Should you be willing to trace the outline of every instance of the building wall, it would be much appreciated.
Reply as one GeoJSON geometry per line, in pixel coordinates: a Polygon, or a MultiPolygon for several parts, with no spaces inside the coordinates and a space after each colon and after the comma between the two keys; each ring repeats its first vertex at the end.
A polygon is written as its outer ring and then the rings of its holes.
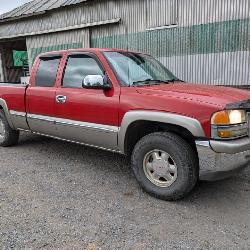
{"type": "Polygon", "coordinates": [[[249,12],[250,6],[250,0],[179,0],[179,22],[180,26],[188,26],[204,24],[210,23],[221,22],[231,20],[248,19],[250,14],[249,12]]]}
{"type": "Polygon", "coordinates": [[[250,10],[250,0],[139,0],[92,0],[85,4],[59,9],[45,15],[9,23],[0,24],[0,38],[14,37],[26,34],[27,38],[27,47],[31,64],[39,52],[61,49],[84,47],[112,47],[130,49],[150,53],[160,60],[181,79],[197,83],[238,85],[243,84],[250,84],[249,68],[250,64],[250,10]],[[53,33],[56,29],[61,28],[71,29],[81,24],[86,24],[87,28],[53,33]],[[121,17],[120,24],[99,25],[102,21],[113,20],[121,17]],[[40,32],[47,34],[35,35],[40,32]],[[159,30],[159,26],[166,26],[159,30]]]}
{"type": "MultiPolygon", "coordinates": [[[[182,27],[174,27],[167,29],[147,31],[135,33],[105,36],[103,29],[101,33],[99,28],[92,32],[91,47],[116,47],[145,52],[150,53],[161,61],[181,79],[188,81],[197,83],[238,85],[239,84],[250,84],[249,72],[250,64],[250,43],[249,41],[250,19],[244,19],[242,20],[232,20],[207,24],[182,27]]],[[[110,32],[109,28],[106,33],[110,32]]]]}
{"type": "Polygon", "coordinates": [[[2,53],[0,53],[0,82],[4,82],[4,75],[2,63],[2,53]]]}
{"type": "MultiPolygon", "coordinates": [[[[128,49],[150,53],[161,61],[181,79],[191,82],[198,83],[215,84],[238,85],[250,84],[249,67],[250,69],[250,1],[248,0],[181,0],[172,2],[172,8],[168,8],[169,12],[177,14],[176,23],[173,15],[172,21],[166,22],[166,29],[150,29],[147,16],[147,1],[137,1],[137,5],[132,10],[129,0],[120,2],[121,8],[120,15],[123,21],[119,26],[107,27],[97,27],[92,30],[91,47],[115,47],[128,49]]],[[[160,12],[162,8],[157,9],[160,12]]]]}
{"type": "Polygon", "coordinates": [[[31,67],[37,55],[38,55],[45,52],[52,51],[63,50],[77,48],[89,47],[90,45],[89,29],[80,29],[82,30],[77,30],[48,34],[33,36],[27,38],[26,41],[27,46],[28,50],[28,54],[29,58],[30,66],[31,67]]]}

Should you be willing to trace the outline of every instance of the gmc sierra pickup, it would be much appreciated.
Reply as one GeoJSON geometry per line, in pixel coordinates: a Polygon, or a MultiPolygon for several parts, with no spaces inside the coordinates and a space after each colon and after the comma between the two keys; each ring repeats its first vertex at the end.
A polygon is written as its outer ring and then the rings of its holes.
{"type": "Polygon", "coordinates": [[[194,187],[198,180],[216,180],[224,178],[238,171],[249,163],[250,151],[249,123],[250,115],[250,92],[237,89],[184,83],[178,79],[166,68],[159,62],[147,54],[111,49],[82,49],[46,53],[38,56],[32,69],[30,80],[28,86],[22,85],[0,84],[0,146],[11,146],[17,144],[19,137],[19,131],[28,131],[37,134],[117,152],[131,157],[132,167],[135,176],[141,186],[150,194],[161,199],[170,200],[177,200],[187,195],[194,187]]]}

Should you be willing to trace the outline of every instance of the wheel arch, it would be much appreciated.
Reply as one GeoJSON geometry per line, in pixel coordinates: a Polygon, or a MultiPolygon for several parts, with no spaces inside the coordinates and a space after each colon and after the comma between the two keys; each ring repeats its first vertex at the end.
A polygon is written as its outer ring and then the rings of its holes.
{"type": "Polygon", "coordinates": [[[195,138],[200,137],[205,137],[204,131],[199,121],[195,119],[180,115],[170,113],[149,111],[132,111],[125,114],[122,122],[118,137],[118,145],[121,152],[127,155],[130,155],[136,143],[143,137],[148,134],[155,132],[165,131],[172,132],[180,136],[191,144],[191,145],[196,151],[195,138]]]}
{"type": "Polygon", "coordinates": [[[14,128],[11,118],[9,110],[7,104],[4,99],[0,98],[0,110],[3,110],[5,116],[9,124],[12,129],[14,128]]]}

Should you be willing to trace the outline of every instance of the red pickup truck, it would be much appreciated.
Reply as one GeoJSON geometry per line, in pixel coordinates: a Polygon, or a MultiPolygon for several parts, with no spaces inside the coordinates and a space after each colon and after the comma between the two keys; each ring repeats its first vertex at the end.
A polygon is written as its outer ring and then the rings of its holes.
{"type": "Polygon", "coordinates": [[[135,176],[141,186],[150,194],[161,199],[170,200],[177,200],[188,194],[194,187],[198,180],[216,180],[227,177],[249,163],[250,151],[249,125],[250,113],[250,92],[231,88],[200,85],[186,83],[179,80],[165,67],[151,56],[145,54],[113,49],[82,49],[46,53],[38,56],[33,66],[29,85],[0,84],[0,146],[12,146],[18,142],[19,131],[28,131],[37,134],[117,152],[131,157],[132,167],[135,176]]]}

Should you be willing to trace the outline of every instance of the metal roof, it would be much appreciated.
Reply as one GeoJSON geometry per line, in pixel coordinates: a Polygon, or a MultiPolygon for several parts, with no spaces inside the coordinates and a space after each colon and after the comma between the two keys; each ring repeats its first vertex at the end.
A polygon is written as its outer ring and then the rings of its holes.
{"type": "Polygon", "coordinates": [[[11,11],[8,12],[1,15],[0,16],[0,22],[6,21],[12,19],[18,19],[20,18],[29,16],[42,14],[49,10],[56,9],[58,8],[76,4],[83,2],[85,2],[88,0],[33,0],[16,8],[11,11]]]}

